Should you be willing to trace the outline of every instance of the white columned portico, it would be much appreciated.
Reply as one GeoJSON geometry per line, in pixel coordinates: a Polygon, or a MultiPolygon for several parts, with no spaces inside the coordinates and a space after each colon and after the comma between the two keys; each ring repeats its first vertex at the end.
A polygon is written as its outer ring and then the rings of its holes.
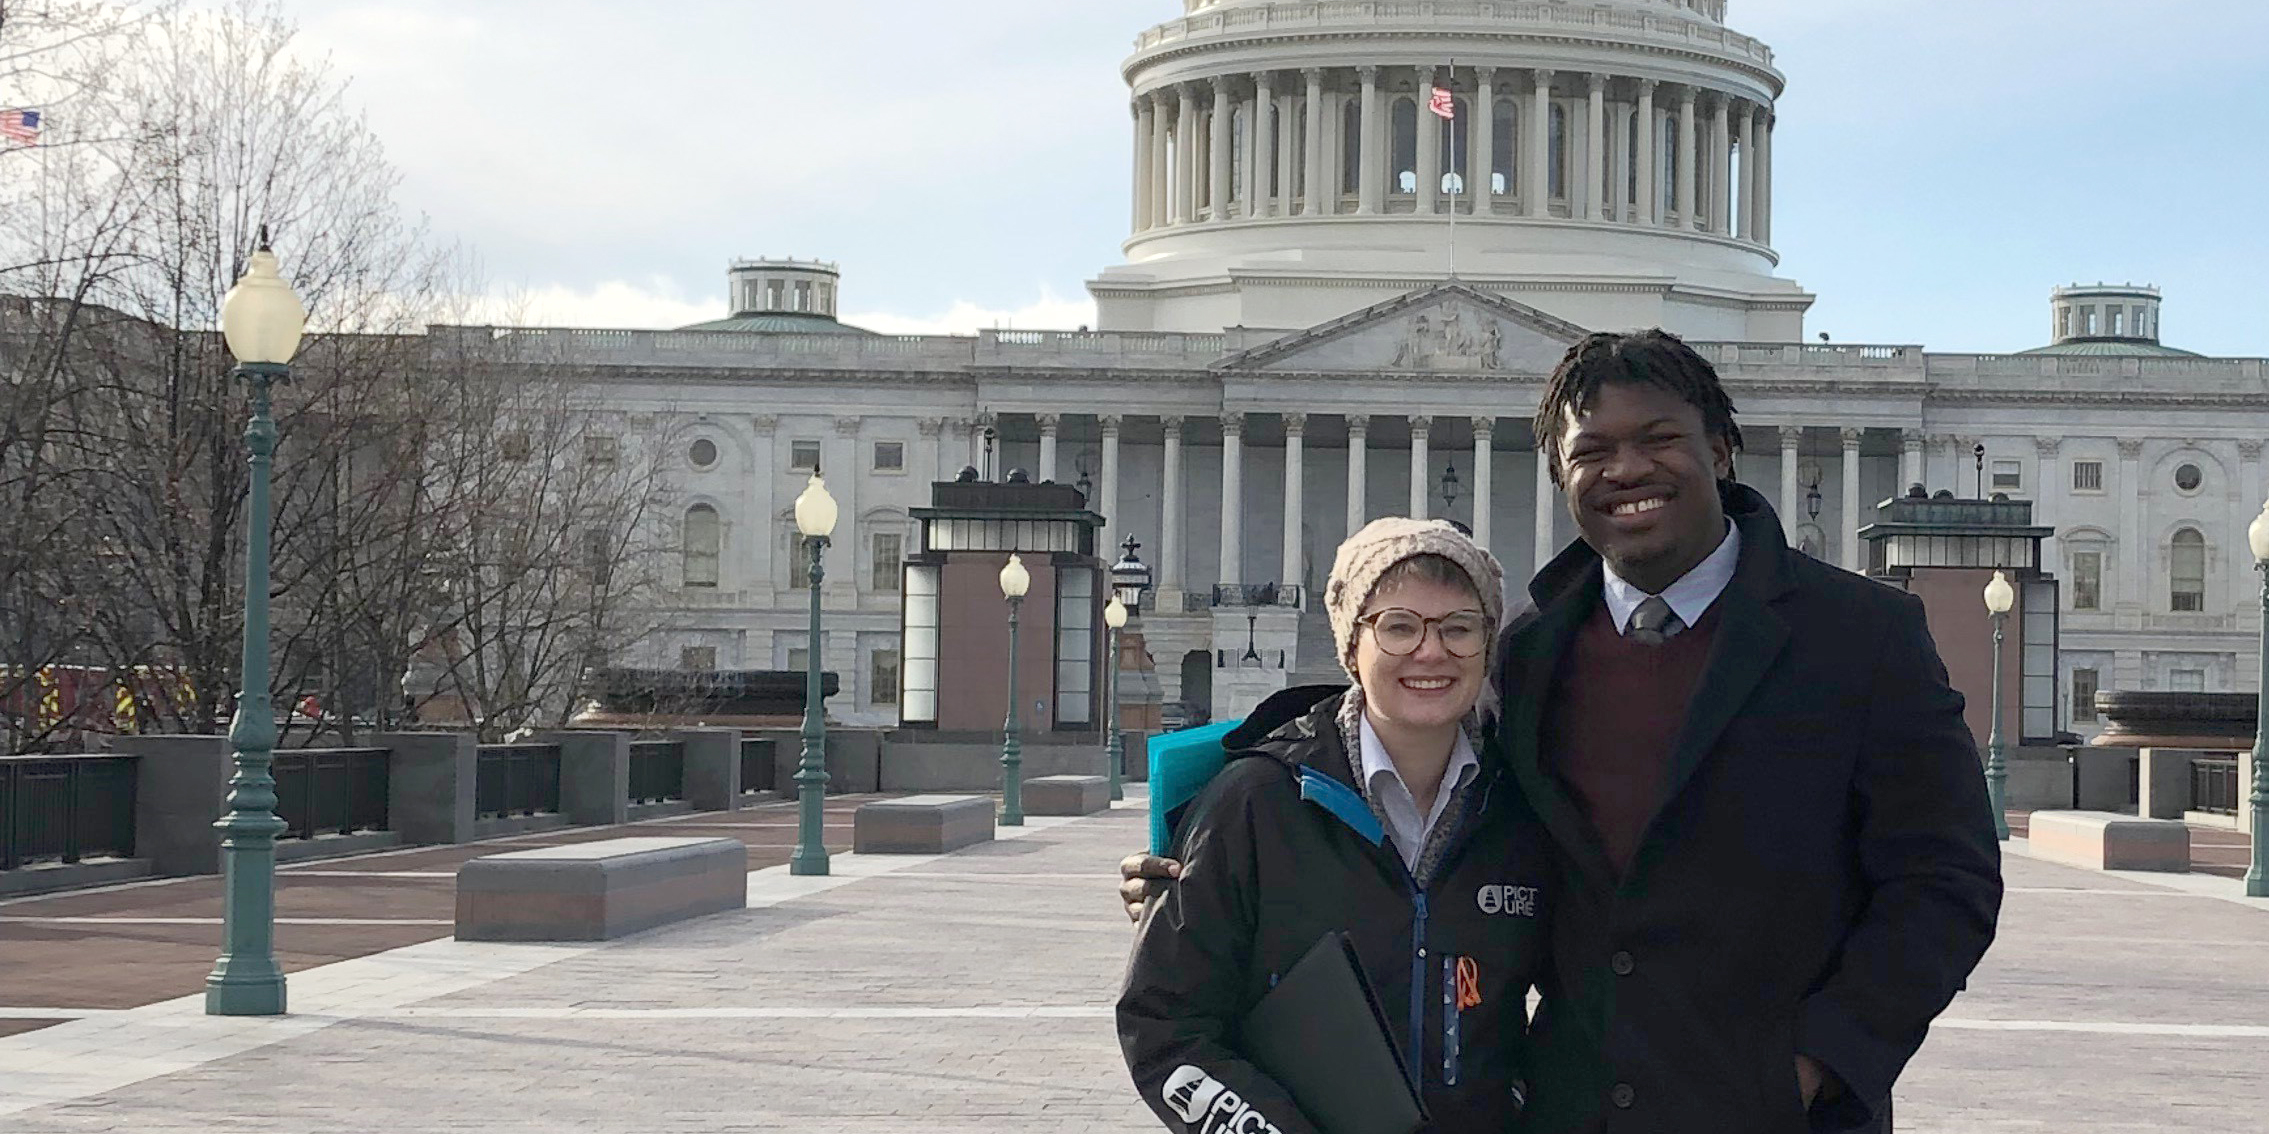
{"type": "Polygon", "coordinates": [[[1116,547],[1122,526],[1119,514],[1119,490],[1120,448],[1123,419],[1120,415],[1106,414],[1097,417],[1101,438],[1101,457],[1099,510],[1105,519],[1101,535],[1102,542],[1099,553],[1107,562],[1116,560],[1110,550],[1116,547]]]}
{"type": "Polygon", "coordinates": [[[1182,83],[1177,86],[1178,102],[1173,176],[1174,184],[1174,223],[1189,223],[1195,219],[1196,183],[1197,162],[1195,158],[1198,111],[1197,88],[1195,83],[1182,83]]]}
{"type": "Polygon", "coordinates": [[[1305,68],[1302,73],[1305,80],[1305,143],[1303,153],[1305,214],[1312,216],[1325,212],[1325,180],[1323,162],[1324,119],[1322,82],[1323,72],[1318,68],[1305,68]]]}
{"type": "MultiPolygon", "coordinates": [[[[1535,489],[1533,571],[1540,572],[1551,562],[1558,550],[1554,546],[1554,517],[1558,502],[1558,495],[1552,479],[1551,461],[1547,452],[1540,444],[1535,452],[1535,489]]],[[[1540,421],[1536,427],[1543,427],[1540,421]]]]}
{"type": "Polygon", "coordinates": [[[1209,134],[1210,147],[1208,204],[1210,218],[1216,222],[1228,219],[1233,157],[1231,146],[1234,136],[1234,100],[1231,93],[1231,79],[1227,76],[1216,76],[1212,81],[1213,95],[1209,134]]]}
{"type": "Polygon", "coordinates": [[[1368,415],[1347,415],[1346,422],[1348,433],[1346,511],[1346,534],[1351,536],[1367,523],[1366,493],[1367,489],[1367,442],[1370,419],[1368,415]]]}
{"type": "Polygon", "coordinates": [[[1842,450],[1842,565],[1849,571],[1862,572],[1864,568],[1859,538],[1861,497],[1860,488],[1860,450],[1865,430],[1847,428],[1840,431],[1842,450]]]}
{"type": "Polygon", "coordinates": [[[1605,91],[1609,76],[1595,72],[1589,75],[1588,138],[1585,193],[1589,200],[1588,216],[1594,221],[1605,220],[1607,215],[1608,187],[1606,183],[1606,157],[1608,148],[1606,130],[1605,91]]]}
{"type": "Polygon", "coordinates": [[[1411,433],[1410,460],[1409,517],[1416,519],[1428,519],[1428,495],[1430,472],[1430,437],[1432,418],[1428,416],[1414,416],[1409,419],[1411,433]]]}
{"type": "Polygon", "coordinates": [[[1897,486],[1898,494],[1903,496],[1911,486],[1927,483],[1924,469],[1925,449],[1925,434],[1919,430],[1901,430],[1902,459],[1901,468],[1901,483],[1897,486]]]}
{"type": "Polygon", "coordinates": [[[1182,532],[1188,518],[1183,505],[1182,474],[1185,419],[1179,416],[1162,417],[1163,435],[1163,467],[1158,556],[1159,587],[1162,592],[1178,592],[1183,589],[1182,532]]]}
{"type": "Polygon", "coordinates": [[[1357,67],[1361,88],[1359,124],[1359,161],[1358,212],[1363,215],[1376,215],[1380,210],[1382,172],[1379,135],[1380,109],[1376,66],[1357,67]]]}
{"type": "Polygon", "coordinates": [[[1491,546],[1493,499],[1493,436],[1495,419],[1491,417],[1474,417],[1471,422],[1473,431],[1473,510],[1472,537],[1477,544],[1486,549],[1491,546]]]}
{"type": "Polygon", "coordinates": [[[1696,203],[1697,174],[1696,157],[1699,151],[1696,136],[1696,88],[1685,86],[1680,91],[1679,149],[1676,194],[1676,206],[1680,226],[1690,229],[1699,228],[1699,218],[1696,203]]]}
{"type": "Polygon", "coordinates": [[[1414,120],[1416,132],[1416,213],[1429,216],[1437,211],[1437,200],[1443,175],[1442,137],[1441,120],[1432,114],[1429,107],[1435,71],[1430,65],[1416,68],[1416,112],[1414,120]]]}
{"type": "Polygon", "coordinates": [[[1522,170],[1524,215],[1531,217],[1548,217],[1550,181],[1547,166],[1550,156],[1549,142],[1552,70],[1534,71],[1534,87],[1529,107],[1526,155],[1522,163],[1522,170]]]}
{"type": "MultiPolygon", "coordinates": [[[[927,475],[934,481],[949,481],[953,479],[952,472],[946,468],[941,439],[949,419],[937,417],[917,418],[917,440],[916,449],[909,467],[915,470],[928,470],[927,475]]],[[[770,512],[758,512],[758,516],[767,516],[770,512]]]]}
{"type": "Polygon", "coordinates": [[[1473,126],[1466,191],[1470,196],[1474,215],[1488,215],[1494,211],[1495,122],[1494,67],[1475,67],[1477,86],[1472,112],[1473,126]]]}
{"type": "Polygon", "coordinates": [[[1657,175],[1657,154],[1660,147],[1657,137],[1657,119],[1654,97],[1658,84],[1654,79],[1643,79],[1638,82],[1639,100],[1637,113],[1638,127],[1637,150],[1635,157],[1637,172],[1637,223],[1650,225],[1657,223],[1660,197],[1657,175]]]}
{"type": "Polygon", "coordinates": [[[1142,231],[1150,227],[1150,196],[1152,149],[1152,133],[1154,129],[1154,111],[1148,99],[1137,99],[1132,106],[1134,122],[1134,182],[1131,195],[1133,231],[1142,231]]]}
{"type": "Polygon", "coordinates": [[[1056,480],[1058,443],[1062,418],[1060,414],[1038,414],[1036,418],[1040,433],[1038,459],[1038,466],[1034,478],[1035,482],[1050,482],[1056,480]]]}
{"type": "Polygon", "coordinates": [[[1284,512],[1279,582],[1295,585],[1300,583],[1303,573],[1301,534],[1304,515],[1304,436],[1307,414],[1294,412],[1281,415],[1285,434],[1283,497],[1284,512]]]}
{"type": "Polygon", "coordinates": [[[1782,424],[1778,429],[1780,448],[1780,492],[1777,507],[1786,539],[1793,547],[1801,542],[1796,532],[1803,521],[1803,490],[1799,476],[1801,457],[1802,427],[1782,424]]]}
{"type": "Polygon", "coordinates": [[[1244,413],[1224,412],[1219,419],[1222,436],[1221,465],[1221,511],[1218,582],[1227,585],[1241,584],[1243,499],[1242,486],[1242,448],[1244,413]]]}
{"type": "Polygon", "coordinates": [[[1248,216],[1266,216],[1275,214],[1275,203],[1271,195],[1271,177],[1268,170],[1273,157],[1273,141],[1275,126],[1275,98],[1272,72],[1260,72],[1254,78],[1256,94],[1248,126],[1253,140],[1246,167],[1246,212],[1248,216]]]}
{"type": "Polygon", "coordinates": [[[1722,235],[1728,231],[1730,214],[1729,201],[1731,186],[1729,175],[1731,154],[1729,97],[1721,93],[1713,96],[1712,103],[1710,154],[1708,165],[1709,189],[1706,197],[1709,216],[1708,227],[1711,232],[1722,235]]]}

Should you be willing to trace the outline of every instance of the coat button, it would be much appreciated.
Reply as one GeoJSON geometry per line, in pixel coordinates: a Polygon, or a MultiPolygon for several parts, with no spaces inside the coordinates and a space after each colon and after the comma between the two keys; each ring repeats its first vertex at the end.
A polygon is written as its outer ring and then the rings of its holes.
{"type": "Polygon", "coordinates": [[[1628,951],[1617,951],[1611,958],[1611,969],[1617,976],[1628,976],[1634,971],[1635,965],[1634,959],[1628,951]]]}
{"type": "Polygon", "coordinates": [[[1618,1109],[1630,1109],[1635,1103],[1635,1091],[1628,1083],[1619,1083],[1612,1088],[1610,1096],[1612,1102],[1618,1109]]]}

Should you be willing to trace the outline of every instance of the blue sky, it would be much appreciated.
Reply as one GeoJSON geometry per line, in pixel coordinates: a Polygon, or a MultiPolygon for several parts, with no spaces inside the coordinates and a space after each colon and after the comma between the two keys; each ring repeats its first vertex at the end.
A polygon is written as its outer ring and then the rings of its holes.
{"type": "MultiPolygon", "coordinates": [[[[543,322],[662,327],[722,313],[722,268],[732,256],[794,255],[842,262],[847,316],[887,331],[1066,326],[1091,320],[1082,283],[1116,258],[1127,225],[1130,136],[1119,66],[1139,29],[1179,13],[1180,0],[864,0],[662,0],[635,8],[588,0],[296,0],[309,50],[329,53],[404,173],[403,205],[478,252],[489,279],[543,322]]],[[[1776,139],[1776,238],[1786,274],[1821,296],[1807,325],[1842,342],[1920,343],[1938,350],[2014,351],[2046,341],[2049,289],[2073,281],[2151,282],[2166,290],[2165,340],[2212,354],[2269,355],[2261,265],[2269,262],[2269,153],[2261,121],[2269,112],[2269,1],[2244,0],[1731,0],[1731,24],[1772,44],[1789,82],[1776,139]]]]}

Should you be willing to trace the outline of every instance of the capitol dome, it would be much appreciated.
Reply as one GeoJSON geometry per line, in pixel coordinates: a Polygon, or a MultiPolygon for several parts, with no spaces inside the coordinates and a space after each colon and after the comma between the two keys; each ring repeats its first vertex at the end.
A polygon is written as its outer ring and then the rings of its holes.
{"type": "Polygon", "coordinates": [[[1105,329],[1188,331],[1308,327],[1450,277],[1591,329],[1660,325],[1695,338],[1798,342],[1812,295],[1773,274],[1779,258],[1771,246],[1773,110],[1786,84],[1766,44],[1726,27],[1726,0],[1612,0],[1580,6],[1535,0],[1350,3],[1345,0],[1183,0],[1184,15],[1143,32],[1122,71],[1132,93],[1134,199],[1124,261],[1089,283],[1105,329]],[[1428,109],[1437,85],[1451,92],[1456,118],[1446,121],[1428,109]]]}
{"type": "Polygon", "coordinates": [[[2052,294],[2052,344],[2019,353],[2050,356],[2197,358],[2197,353],[2161,344],[2158,337],[2162,293],[2153,286],[2092,284],[2057,288],[2052,294]]]}

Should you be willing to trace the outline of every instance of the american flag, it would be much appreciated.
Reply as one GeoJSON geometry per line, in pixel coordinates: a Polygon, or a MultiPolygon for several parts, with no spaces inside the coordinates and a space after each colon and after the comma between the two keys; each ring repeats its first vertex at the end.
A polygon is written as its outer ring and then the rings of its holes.
{"type": "Polygon", "coordinates": [[[0,109],[0,137],[25,145],[37,144],[43,115],[37,109],[0,109]]]}
{"type": "Polygon", "coordinates": [[[1438,116],[1444,119],[1455,120],[1456,112],[1453,92],[1445,86],[1437,85],[1432,87],[1429,109],[1438,116]]]}

